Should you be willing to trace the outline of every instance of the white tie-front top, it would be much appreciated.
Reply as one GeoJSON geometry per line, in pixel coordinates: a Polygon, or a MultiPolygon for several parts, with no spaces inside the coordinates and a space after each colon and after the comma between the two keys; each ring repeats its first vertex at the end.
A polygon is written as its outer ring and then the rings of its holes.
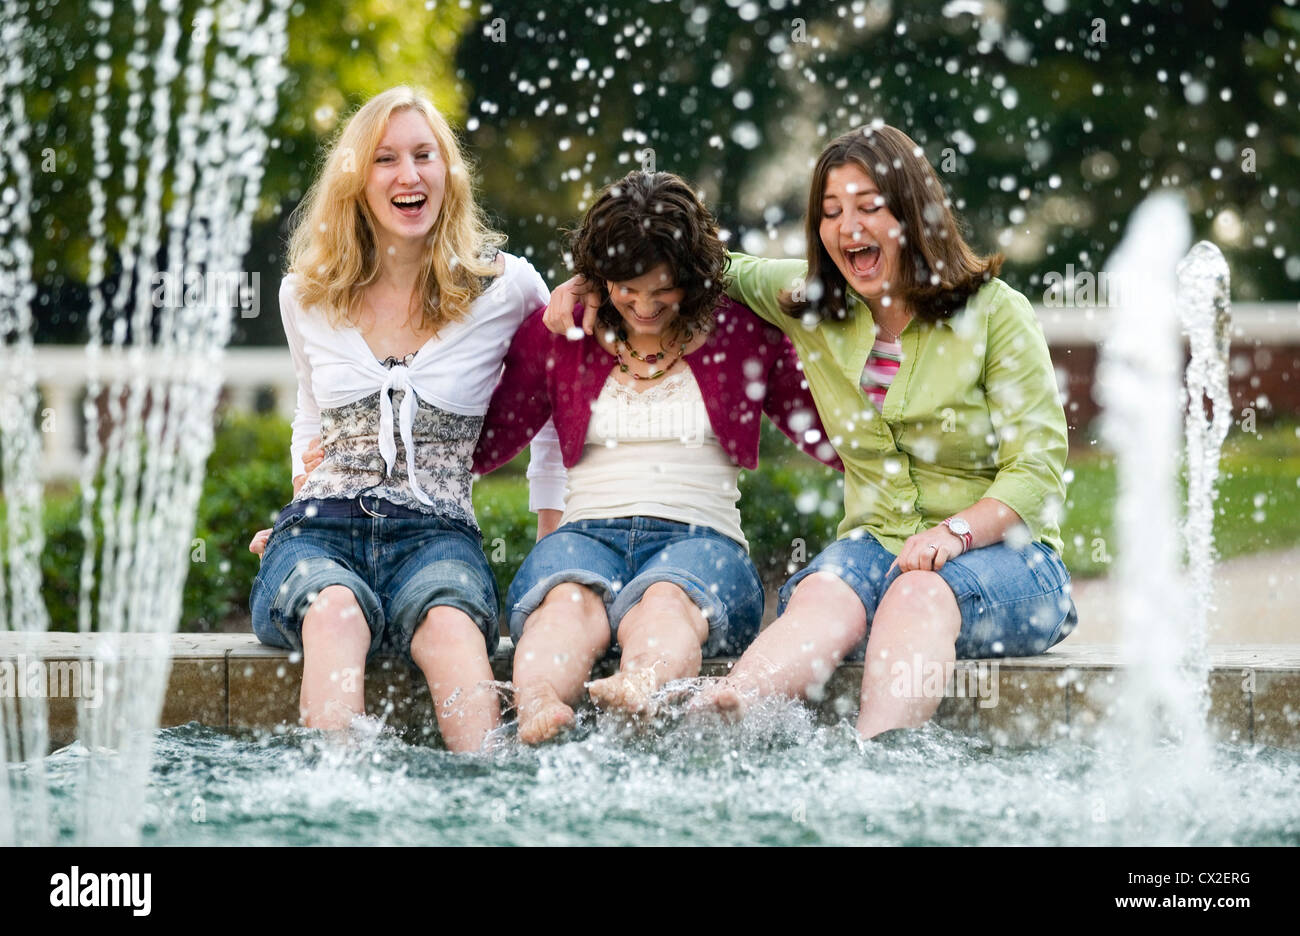
{"type": "Polygon", "coordinates": [[[308,478],[294,500],[372,495],[406,507],[453,517],[476,528],[470,497],[473,451],[508,347],[521,321],[550,298],[544,281],[527,260],[504,253],[505,269],[473,304],[469,317],[446,326],[405,362],[381,364],[355,326],[332,327],[321,313],[299,306],[297,276],[286,276],[280,290],[281,316],[298,379],[297,409],[292,426],[291,456],[293,477],[304,473],[303,456],[312,437],[321,435],[325,460],[308,478]]]}

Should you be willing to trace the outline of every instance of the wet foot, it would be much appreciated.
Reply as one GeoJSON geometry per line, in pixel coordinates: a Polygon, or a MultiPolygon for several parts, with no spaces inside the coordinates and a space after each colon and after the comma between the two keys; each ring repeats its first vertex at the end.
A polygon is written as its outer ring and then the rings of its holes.
{"type": "Polygon", "coordinates": [[[602,709],[616,711],[629,715],[650,716],[654,714],[655,706],[654,693],[657,688],[657,680],[653,669],[635,669],[637,670],[620,671],[609,677],[591,682],[588,687],[590,698],[595,705],[602,709]]]}
{"type": "Polygon", "coordinates": [[[696,697],[689,708],[693,711],[715,711],[729,721],[739,721],[744,717],[746,709],[746,701],[740,689],[727,678],[719,678],[704,687],[696,697]]]}
{"type": "Polygon", "coordinates": [[[541,685],[525,687],[516,690],[516,703],[518,714],[518,738],[524,743],[532,745],[547,741],[574,723],[574,710],[562,701],[549,683],[542,683],[541,685]]]}
{"type": "Polygon", "coordinates": [[[922,728],[911,728],[901,727],[881,731],[871,735],[863,735],[864,740],[881,744],[890,747],[907,747],[914,746],[920,738],[922,732],[922,728]]]}

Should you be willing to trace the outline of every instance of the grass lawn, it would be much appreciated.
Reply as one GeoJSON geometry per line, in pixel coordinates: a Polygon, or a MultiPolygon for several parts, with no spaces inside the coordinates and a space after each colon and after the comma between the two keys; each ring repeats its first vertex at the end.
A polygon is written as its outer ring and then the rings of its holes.
{"type": "MultiPolygon", "coordinates": [[[[1300,544],[1300,425],[1281,422],[1248,435],[1234,428],[1225,442],[1217,488],[1215,542],[1221,558],[1293,547],[1300,544]]],[[[1065,542],[1064,559],[1074,576],[1104,576],[1114,555],[1112,507],[1116,494],[1116,473],[1112,456],[1097,452],[1072,453],[1067,467],[1074,473],[1068,489],[1067,511],[1062,531],[1065,542]]]]}

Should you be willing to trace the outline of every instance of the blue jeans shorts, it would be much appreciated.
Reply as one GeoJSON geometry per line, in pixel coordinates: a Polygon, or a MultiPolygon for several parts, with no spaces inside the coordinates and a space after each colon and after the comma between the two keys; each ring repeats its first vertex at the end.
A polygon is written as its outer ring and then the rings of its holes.
{"type": "Polygon", "coordinates": [[[377,517],[353,501],[339,500],[293,502],[282,511],[266,547],[250,596],[253,631],[263,644],[302,651],[302,619],[315,596],[328,585],[341,585],[351,589],[369,625],[371,640],[368,656],[380,652],[409,656],[412,635],[431,607],[454,606],[468,615],[482,631],[489,656],[495,651],[499,639],[498,596],[494,577],[482,550],[480,533],[455,519],[425,514],[383,502],[375,502],[377,517]]]}
{"type": "MultiPolygon", "coordinates": [[[[938,573],[953,591],[961,614],[961,628],[956,644],[957,659],[1030,656],[1042,653],[1066,637],[1077,625],[1077,613],[1070,595],[1070,576],[1063,562],[1052,547],[1034,541],[1019,550],[1005,543],[975,549],[946,561],[938,573]]],[[[882,597],[900,573],[898,569],[888,570],[896,557],[868,533],[839,540],[818,554],[808,566],[790,578],[780,590],[780,609],[782,613],[800,581],[814,572],[830,572],[852,587],[866,609],[869,635],[870,623],[882,597]]],[[[865,641],[847,659],[861,660],[865,653],[865,641]]]]}
{"type": "Polygon", "coordinates": [[[742,545],[710,528],[650,517],[638,517],[576,521],[564,525],[541,540],[528,555],[511,584],[507,598],[510,632],[517,646],[527,620],[554,587],[567,582],[588,586],[603,598],[609,619],[612,641],[616,642],[619,623],[653,583],[669,582],[682,588],[701,610],[709,625],[709,634],[702,651],[705,658],[739,654],[757,636],[764,608],[764,593],[757,571],[742,545]]]}

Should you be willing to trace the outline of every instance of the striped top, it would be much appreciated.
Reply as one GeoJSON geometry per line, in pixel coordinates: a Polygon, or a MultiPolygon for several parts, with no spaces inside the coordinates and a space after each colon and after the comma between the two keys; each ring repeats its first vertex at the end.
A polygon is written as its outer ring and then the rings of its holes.
{"type": "Polygon", "coordinates": [[[874,343],[860,378],[860,384],[864,394],[873,404],[878,412],[883,412],[883,406],[886,394],[900,367],[902,356],[901,342],[890,342],[877,338],[874,343]]]}

